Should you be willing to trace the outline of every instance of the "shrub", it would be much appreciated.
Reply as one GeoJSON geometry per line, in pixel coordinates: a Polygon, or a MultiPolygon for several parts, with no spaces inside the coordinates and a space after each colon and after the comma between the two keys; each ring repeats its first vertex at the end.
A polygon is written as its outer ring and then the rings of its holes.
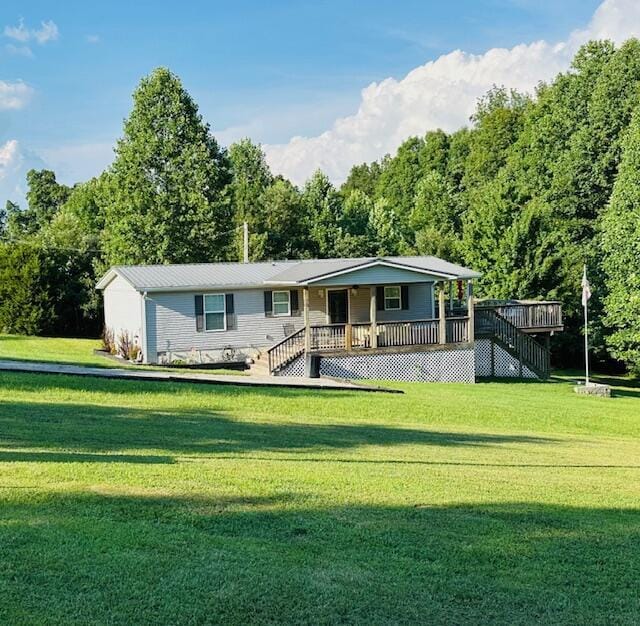
{"type": "Polygon", "coordinates": [[[114,337],[114,332],[109,328],[105,325],[103,328],[101,336],[102,348],[103,350],[113,354],[116,352],[114,337]]]}
{"type": "Polygon", "coordinates": [[[131,351],[133,347],[133,343],[130,334],[126,331],[121,331],[118,336],[117,341],[117,354],[123,358],[128,360],[131,351]]]}

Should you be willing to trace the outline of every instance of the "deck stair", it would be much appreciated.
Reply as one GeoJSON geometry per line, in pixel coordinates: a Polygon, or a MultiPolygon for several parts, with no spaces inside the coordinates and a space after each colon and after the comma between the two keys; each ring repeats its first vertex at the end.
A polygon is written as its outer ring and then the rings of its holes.
{"type": "Polygon", "coordinates": [[[476,338],[488,338],[504,349],[520,363],[520,375],[524,366],[536,374],[539,378],[548,379],[550,372],[550,352],[546,347],[493,309],[476,309],[475,314],[475,332],[476,338]]]}
{"type": "Polygon", "coordinates": [[[299,356],[305,352],[305,329],[303,328],[291,333],[282,340],[269,348],[266,354],[266,365],[267,371],[274,374],[280,371],[299,356]]]}

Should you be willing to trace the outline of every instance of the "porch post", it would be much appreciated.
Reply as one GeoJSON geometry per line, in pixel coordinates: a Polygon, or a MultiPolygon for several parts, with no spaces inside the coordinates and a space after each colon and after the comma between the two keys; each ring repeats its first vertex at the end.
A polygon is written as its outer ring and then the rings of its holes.
{"type": "Polygon", "coordinates": [[[375,349],[378,347],[377,342],[377,313],[376,290],[377,292],[376,286],[370,286],[370,348],[375,349]]]}
{"type": "Polygon", "coordinates": [[[439,344],[446,344],[446,323],[445,300],[445,282],[443,281],[440,286],[439,295],[439,344]]]}
{"type": "Polygon", "coordinates": [[[474,313],[474,300],[472,280],[468,280],[467,285],[467,306],[469,319],[468,324],[468,333],[467,342],[473,342],[475,339],[474,322],[475,324],[474,313]]]}
{"type": "Polygon", "coordinates": [[[303,312],[305,329],[304,340],[304,344],[305,352],[309,354],[311,347],[311,330],[309,320],[309,289],[307,285],[303,289],[303,312]]]}

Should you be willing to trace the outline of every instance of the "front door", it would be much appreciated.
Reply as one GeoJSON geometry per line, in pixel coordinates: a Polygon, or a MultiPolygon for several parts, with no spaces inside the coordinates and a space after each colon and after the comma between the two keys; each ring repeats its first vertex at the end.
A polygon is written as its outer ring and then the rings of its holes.
{"type": "Polygon", "coordinates": [[[342,290],[332,290],[328,291],[328,299],[329,321],[332,324],[343,324],[348,322],[348,290],[344,289],[342,290]]]}

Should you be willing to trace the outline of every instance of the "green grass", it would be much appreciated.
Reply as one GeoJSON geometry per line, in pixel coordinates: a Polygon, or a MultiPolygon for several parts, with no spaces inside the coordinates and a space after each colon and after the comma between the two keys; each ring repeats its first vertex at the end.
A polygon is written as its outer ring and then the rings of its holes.
{"type": "Polygon", "coordinates": [[[177,371],[186,373],[193,372],[201,372],[213,374],[224,374],[243,375],[242,371],[222,368],[218,369],[197,369],[174,367],[164,367],[136,365],[111,359],[93,352],[101,347],[101,341],[92,339],[64,338],[51,338],[0,334],[0,360],[4,359],[35,362],[46,362],[108,368],[122,368],[142,370],[148,370],[177,371]]]}
{"type": "Polygon", "coordinates": [[[327,391],[321,392],[114,381],[48,375],[0,373],[0,624],[207,623],[540,623],[639,623],[640,612],[640,389],[624,384],[611,400],[576,396],[568,382],[459,385],[402,385],[405,395],[327,391]]]}

